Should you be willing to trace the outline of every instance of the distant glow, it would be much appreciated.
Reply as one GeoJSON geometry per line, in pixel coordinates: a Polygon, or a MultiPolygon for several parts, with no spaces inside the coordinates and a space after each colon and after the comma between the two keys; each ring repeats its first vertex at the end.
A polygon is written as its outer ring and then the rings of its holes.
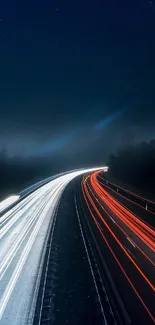
{"type": "Polygon", "coordinates": [[[32,150],[32,152],[29,152],[29,155],[34,156],[46,156],[56,152],[64,146],[68,144],[73,139],[74,133],[74,132],[66,134],[65,134],[57,138],[50,139],[49,141],[42,145],[41,145],[37,148],[32,150]]]}
{"type": "Polygon", "coordinates": [[[125,109],[118,111],[113,114],[112,114],[108,116],[104,119],[99,122],[100,123],[95,124],[95,129],[100,131],[101,130],[102,130],[107,127],[107,126],[118,118],[124,113],[125,109]]]}
{"type": "Polygon", "coordinates": [[[20,196],[18,195],[13,195],[15,196],[11,196],[1,202],[0,203],[0,212],[1,212],[6,208],[8,207],[19,199],[20,196]]]}

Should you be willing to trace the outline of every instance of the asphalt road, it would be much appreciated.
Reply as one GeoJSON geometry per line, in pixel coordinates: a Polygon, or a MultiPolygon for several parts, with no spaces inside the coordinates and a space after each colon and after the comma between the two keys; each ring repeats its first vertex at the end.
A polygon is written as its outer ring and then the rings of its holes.
{"type": "Polygon", "coordinates": [[[94,173],[90,178],[86,176],[82,183],[83,192],[85,204],[86,204],[89,211],[91,221],[91,225],[94,230],[99,242],[98,246],[114,280],[117,288],[123,301],[124,306],[133,324],[151,324],[155,323],[155,254],[155,230],[147,224],[143,222],[141,218],[132,212],[132,204],[130,205],[130,209],[125,207],[125,199],[123,199],[123,203],[116,199],[116,194],[113,198],[111,193],[107,192],[107,187],[101,184],[98,179],[98,173],[94,173]]]}
{"type": "Polygon", "coordinates": [[[141,196],[134,192],[132,192],[109,181],[109,179],[104,177],[104,173],[100,173],[97,178],[101,185],[105,185],[104,186],[108,192],[110,194],[123,204],[125,205],[125,207],[130,209],[134,213],[140,217],[142,217],[142,220],[150,224],[148,225],[154,227],[155,227],[155,202],[152,201],[146,198],[141,196]]]}
{"type": "MultiPolygon", "coordinates": [[[[154,311],[155,299],[154,288],[155,280],[154,271],[155,261],[153,249],[153,235],[150,245],[141,238],[143,228],[141,223],[139,226],[139,219],[128,225],[125,221],[118,218],[117,211],[112,211],[106,201],[96,189],[91,178],[96,177],[94,172],[93,175],[84,177],[83,182],[79,179],[71,183],[67,188],[62,196],[57,214],[55,226],[52,230],[52,240],[49,239],[48,247],[50,247],[47,254],[39,292],[35,317],[33,325],[54,324],[117,324],[150,325],[155,323],[155,309],[154,311]],[[135,232],[141,230],[140,235],[135,232]],[[134,229],[133,225],[138,227],[134,229]]],[[[150,235],[149,230],[144,228],[145,235],[150,235]]]]}
{"type": "Polygon", "coordinates": [[[114,193],[103,184],[97,172],[73,179],[84,172],[82,171],[57,178],[30,194],[1,217],[0,283],[0,325],[30,325],[93,324],[117,324],[150,325],[155,323],[155,253],[154,228],[140,218],[140,209],[138,216],[134,210],[135,205],[114,193]]]}
{"type": "Polygon", "coordinates": [[[83,227],[83,223],[81,219],[81,207],[79,210],[79,193],[77,187],[78,180],[68,185],[61,199],[56,219],[54,230],[52,228],[51,239],[48,244],[50,248],[46,257],[46,266],[42,275],[41,283],[34,322],[34,324],[86,324],[90,325],[97,324],[116,324],[115,316],[112,312],[111,306],[97,266],[96,260],[86,234],[86,228],[83,227]]]}

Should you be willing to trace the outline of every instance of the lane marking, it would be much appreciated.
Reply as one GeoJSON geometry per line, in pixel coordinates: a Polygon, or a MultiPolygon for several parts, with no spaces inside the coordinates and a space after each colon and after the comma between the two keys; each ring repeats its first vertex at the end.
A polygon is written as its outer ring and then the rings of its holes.
{"type": "Polygon", "coordinates": [[[124,245],[123,245],[124,247],[132,257],[136,260],[138,259],[131,253],[131,251],[124,245]]]}
{"type": "MultiPolygon", "coordinates": [[[[99,277],[100,281],[102,284],[102,289],[105,295],[106,302],[108,303],[109,309],[110,314],[113,316],[114,324],[116,325],[117,323],[117,322],[114,315],[111,305],[109,300],[108,295],[106,291],[106,289],[102,279],[101,274],[99,270],[98,265],[96,261],[96,258],[95,258],[93,250],[88,237],[86,234],[87,238],[91,252],[94,260],[95,266],[97,270],[99,277]]],[[[86,215],[83,204],[82,203],[81,201],[83,212],[84,213],[86,220],[87,218],[86,219],[86,215]]],[[[99,224],[97,225],[101,228],[99,224]]],[[[88,224],[88,220],[87,220],[87,224],[88,224]]],[[[87,226],[90,227],[90,225],[87,226]]],[[[99,251],[99,246],[98,249],[99,251]]],[[[90,228],[89,229],[90,231],[90,228]]],[[[102,229],[101,230],[102,232],[102,229]]]]}
{"type": "Polygon", "coordinates": [[[116,223],[112,217],[109,218],[114,222],[112,223],[116,223]]]}
{"type": "Polygon", "coordinates": [[[153,321],[154,324],[155,322],[155,318],[147,306],[144,302],[142,298],[136,289],[134,285],[127,274],[125,270],[122,266],[119,260],[113,251],[112,248],[109,243],[105,236],[100,229],[92,212],[88,203],[88,199],[91,204],[91,199],[89,193],[87,192],[87,188],[83,187],[83,191],[85,200],[88,208],[92,217],[97,227],[98,228],[101,235],[107,245],[109,249],[119,266],[126,278],[129,283],[137,296],[145,309],[149,315],[150,317],[153,321]]]}
{"type": "Polygon", "coordinates": [[[129,237],[126,237],[127,239],[131,244],[135,249],[137,247],[135,245],[129,237]]]}
{"type": "MultiPolygon", "coordinates": [[[[40,310],[39,315],[38,325],[40,325],[41,324],[42,314],[43,305],[44,301],[46,285],[47,277],[48,273],[49,263],[51,252],[52,245],[53,241],[53,236],[55,228],[55,227],[57,216],[58,209],[59,203],[58,201],[57,206],[57,212],[56,210],[55,214],[53,218],[53,221],[51,226],[52,230],[51,238],[49,246],[47,261],[45,272],[45,276],[44,279],[42,295],[41,302],[40,310]]],[[[50,234],[49,235],[50,237],[50,234]]]]}
{"type": "Polygon", "coordinates": [[[105,324],[108,325],[108,323],[106,319],[102,304],[100,295],[98,289],[97,284],[96,282],[94,273],[90,259],[88,251],[85,240],[83,232],[81,223],[78,210],[77,205],[76,197],[74,193],[74,198],[76,211],[78,219],[80,229],[82,238],[83,240],[84,245],[90,268],[94,283],[98,298],[100,305],[101,310],[104,320],[105,324]]]}

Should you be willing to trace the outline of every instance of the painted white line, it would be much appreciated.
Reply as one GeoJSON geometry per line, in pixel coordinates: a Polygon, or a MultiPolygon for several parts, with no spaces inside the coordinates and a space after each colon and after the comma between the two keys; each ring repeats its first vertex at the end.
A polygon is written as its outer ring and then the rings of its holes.
{"type": "Polygon", "coordinates": [[[112,217],[109,218],[114,222],[112,223],[116,223],[112,217]]]}
{"type": "Polygon", "coordinates": [[[84,245],[88,261],[90,268],[94,283],[98,298],[100,305],[101,310],[105,324],[108,325],[105,315],[102,304],[100,295],[98,289],[95,277],[92,266],[89,255],[88,251],[84,237],[84,236],[81,223],[78,211],[76,199],[76,196],[74,196],[76,211],[78,219],[80,229],[84,245]]]}
{"type": "Polygon", "coordinates": [[[136,247],[129,237],[127,237],[127,239],[131,244],[134,248],[136,247]]]}
{"type": "Polygon", "coordinates": [[[138,259],[133,255],[135,254],[132,254],[130,250],[124,245],[123,244],[124,247],[132,257],[136,260],[138,259]]]}

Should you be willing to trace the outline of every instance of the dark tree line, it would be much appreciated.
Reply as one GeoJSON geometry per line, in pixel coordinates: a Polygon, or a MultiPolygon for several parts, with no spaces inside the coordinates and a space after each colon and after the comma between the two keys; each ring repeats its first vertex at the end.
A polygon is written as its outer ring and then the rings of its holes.
{"type": "Polygon", "coordinates": [[[110,156],[108,164],[110,168],[109,171],[113,176],[126,184],[129,184],[141,190],[146,192],[155,193],[155,140],[153,140],[148,143],[144,142],[123,148],[116,154],[110,156]]]}
{"type": "MultiPolygon", "coordinates": [[[[60,172],[66,170],[88,166],[87,164],[83,165],[80,164],[75,167],[75,163],[61,157],[45,159],[38,159],[34,158],[24,159],[17,157],[8,157],[5,151],[0,151],[0,200],[13,193],[16,193],[26,187],[44,178],[60,172]]],[[[111,155],[107,163],[110,168],[109,173],[116,179],[125,184],[128,184],[144,192],[155,194],[155,140],[153,140],[148,143],[144,142],[123,148],[115,154],[111,155]]]]}
{"type": "Polygon", "coordinates": [[[12,194],[17,193],[32,184],[45,178],[64,171],[72,169],[72,164],[70,167],[68,160],[61,157],[63,156],[35,158],[31,157],[25,159],[20,157],[9,157],[4,149],[0,153],[0,200],[12,194]]]}
{"type": "Polygon", "coordinates": [[[17,192],[30,185],[34,182],[39,180],[43,177],[49,176],[48,175],[48,171],[46,167],[41,163],[43,162],[39,162],[35,159],[36,160],[29,159],[25,160],[18,157],[19,158],[15,157],[12,158],[7,156],[7,155],[3,150],[0,154],[0,200],[7,196],[17,192]]]}

